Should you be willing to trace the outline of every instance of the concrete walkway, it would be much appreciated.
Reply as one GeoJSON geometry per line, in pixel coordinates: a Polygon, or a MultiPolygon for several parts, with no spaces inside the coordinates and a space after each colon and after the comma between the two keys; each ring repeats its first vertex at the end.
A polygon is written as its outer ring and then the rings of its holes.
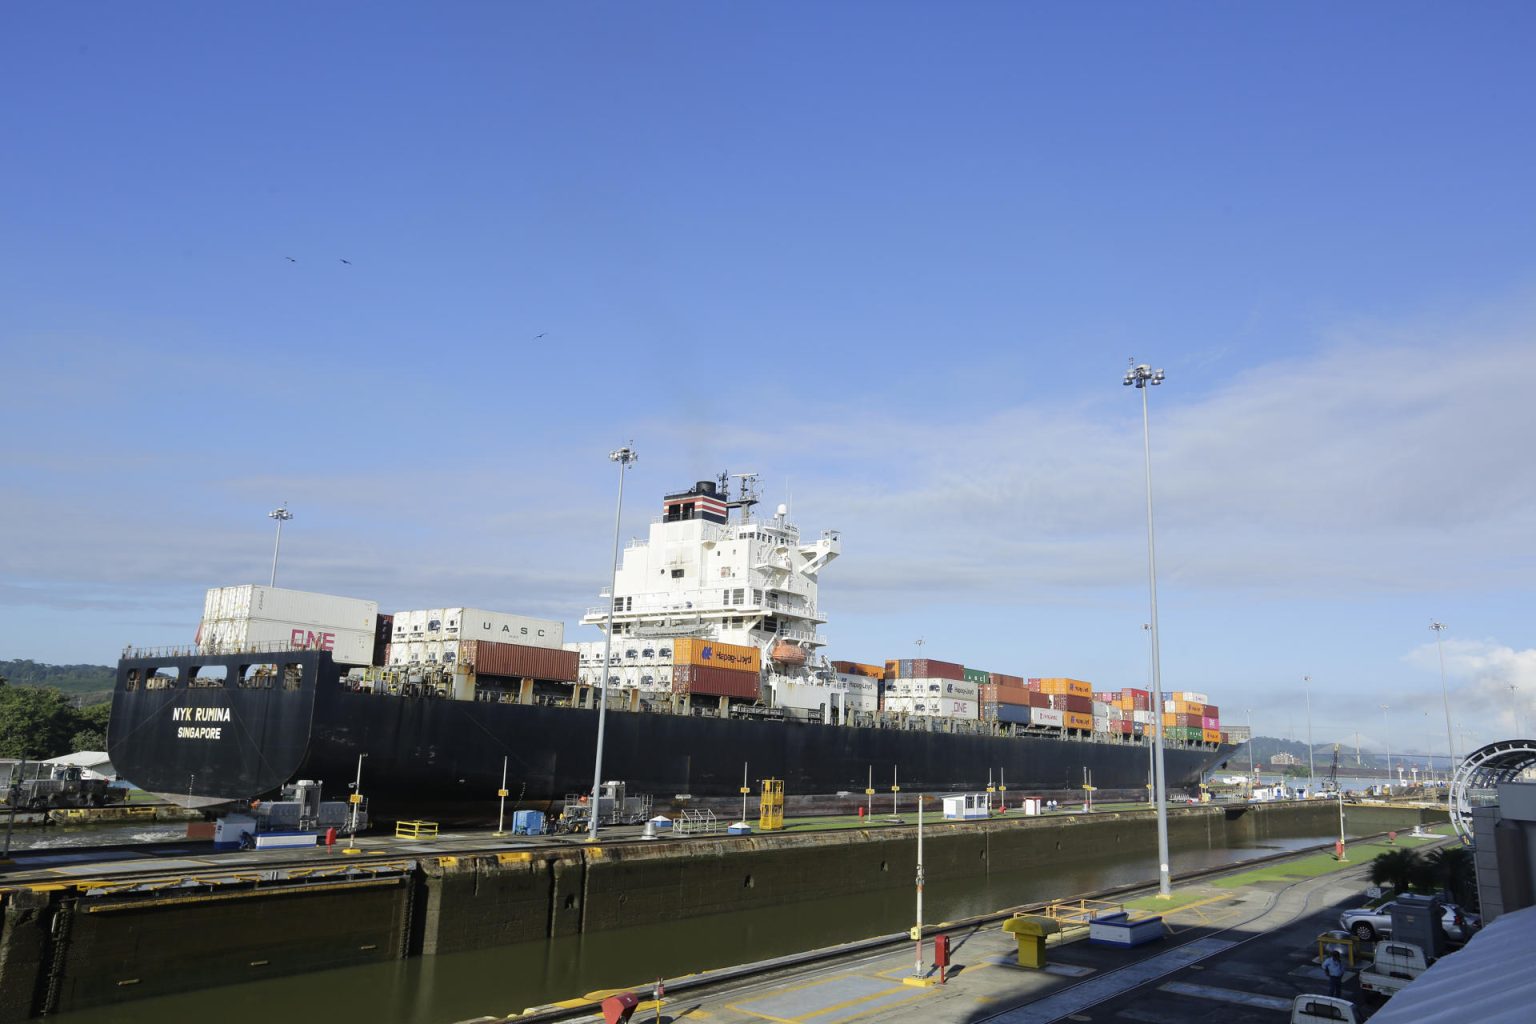
{"type": "MultiPolygon", "coordinates": [[[[1294,995],[1327,993],[1327,983],[1316,960],[1318,934],[1336,928],[1340,911],[1363,903],[1368,860],[1346,869],[1302,880],[1246,879],[1239,869],[1225,885],[1219,877],[1176,887],[1174,907],[1163,913],[1167,934],[1163,940],[1132,949],[1089,945],[1084,927],[1068,932],[1049,945],[1045,970],[1019,968],[1013,940],[996,922],[950,931],[954,962],[945,985],[914,986],[915,951],[913,943],[714,984],[691,981],[688,990],[668,992],[658,1008],[647,991],[632,1021],[671,1024],[843,1024],[864,1020],[910,1024],[939,1021],[1044,1024],[1055,1021],[1121,1021],[1154,1024],[1284,1024],[1294,995]]],[[[586,1014],[573,1003],[565,1011],[534,1014],[540,1019],[597,1020],[586,1003],[586,1014]]],[[[925,942],[926,979],[933,980],[931,939],[925,942]]],[[[1347,998],[1359,995],[1351,972],[1343,985],[1347,998]]]]}

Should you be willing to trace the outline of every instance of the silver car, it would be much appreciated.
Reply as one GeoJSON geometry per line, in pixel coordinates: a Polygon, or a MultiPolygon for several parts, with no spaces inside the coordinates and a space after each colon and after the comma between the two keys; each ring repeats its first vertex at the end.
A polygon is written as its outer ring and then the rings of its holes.
{"type": "MultiPolygon", "coordinates": [[[[1340,918],[1341,928],[1352,933],[1358,940],[1369,941],[1390,937],[1392,929],[1390,912],[1394,902],[1390,901],[1373,908],[1360,908],[1344,911],[1340,918]]],[[[1459,906],[1452,904],[1443,904],[1442,926],[1450,941],[1461,943],[1467,941],[1480,924],[1480,919],[1475,915],[1464,912],[1459,906]]]]}

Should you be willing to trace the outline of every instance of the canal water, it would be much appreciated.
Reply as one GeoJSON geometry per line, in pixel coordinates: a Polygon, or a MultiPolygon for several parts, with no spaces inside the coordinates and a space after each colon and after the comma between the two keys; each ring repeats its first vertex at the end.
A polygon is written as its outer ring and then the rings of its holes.
{"type": "MultiPolygon", "coordinates": [[[[446,1024],[478,1016],[511,1014],[538,1005],[603,989],[648,985],[654,978],[679,976],[908,929],[915,916],[914,888],[638,927],[454,954],[328,971],[137,1001],[49,1017],[61,1024],[152,1024],[181,1020],[216,1020],[223,1024],[269,1024],[276,1017],[299,1019],[313,1015],[378,1024],[446,1024]]],[[[1077,862],[1054,873],[1004,872],[956,881],[930,876],[925,883],[925,920],[930,923],[984,914],[1026,903],[1077,896],[1156,876],[1155,848],[1133,862],[1122,855],[1077,862]]],[[[1173,853],[1174,874],[1332,842],[1333,836],[1263,840],[1261,845],[1173,853]]]]}

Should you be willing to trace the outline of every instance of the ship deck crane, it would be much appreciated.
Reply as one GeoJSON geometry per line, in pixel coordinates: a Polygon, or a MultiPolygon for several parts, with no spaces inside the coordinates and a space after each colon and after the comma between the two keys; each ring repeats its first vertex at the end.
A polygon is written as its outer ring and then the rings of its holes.
{"type": "Polygon", "coordinates": [[[1340,745],[1336,742],[1333,746],[1332,759],[1329,775],[1323,780],[1322,785],[1324,792],[1335,793],[1340,789],[1338,780],[1340,745]]]}

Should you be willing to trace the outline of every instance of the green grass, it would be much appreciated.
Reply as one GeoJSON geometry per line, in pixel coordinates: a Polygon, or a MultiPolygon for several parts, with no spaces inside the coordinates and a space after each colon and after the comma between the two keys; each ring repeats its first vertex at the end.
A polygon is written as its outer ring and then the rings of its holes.
{"type": "Polygon", "coordinates": [[[1167,911],[1174,910],[1198,901],[1209,898],[1210,894],[1205,889],[1190,887],[1173,892],[1168,899],[1152,896],[1141,897],[1124,902],[1124,906],[1128,909],[1152,911],[1167,911]]]}

